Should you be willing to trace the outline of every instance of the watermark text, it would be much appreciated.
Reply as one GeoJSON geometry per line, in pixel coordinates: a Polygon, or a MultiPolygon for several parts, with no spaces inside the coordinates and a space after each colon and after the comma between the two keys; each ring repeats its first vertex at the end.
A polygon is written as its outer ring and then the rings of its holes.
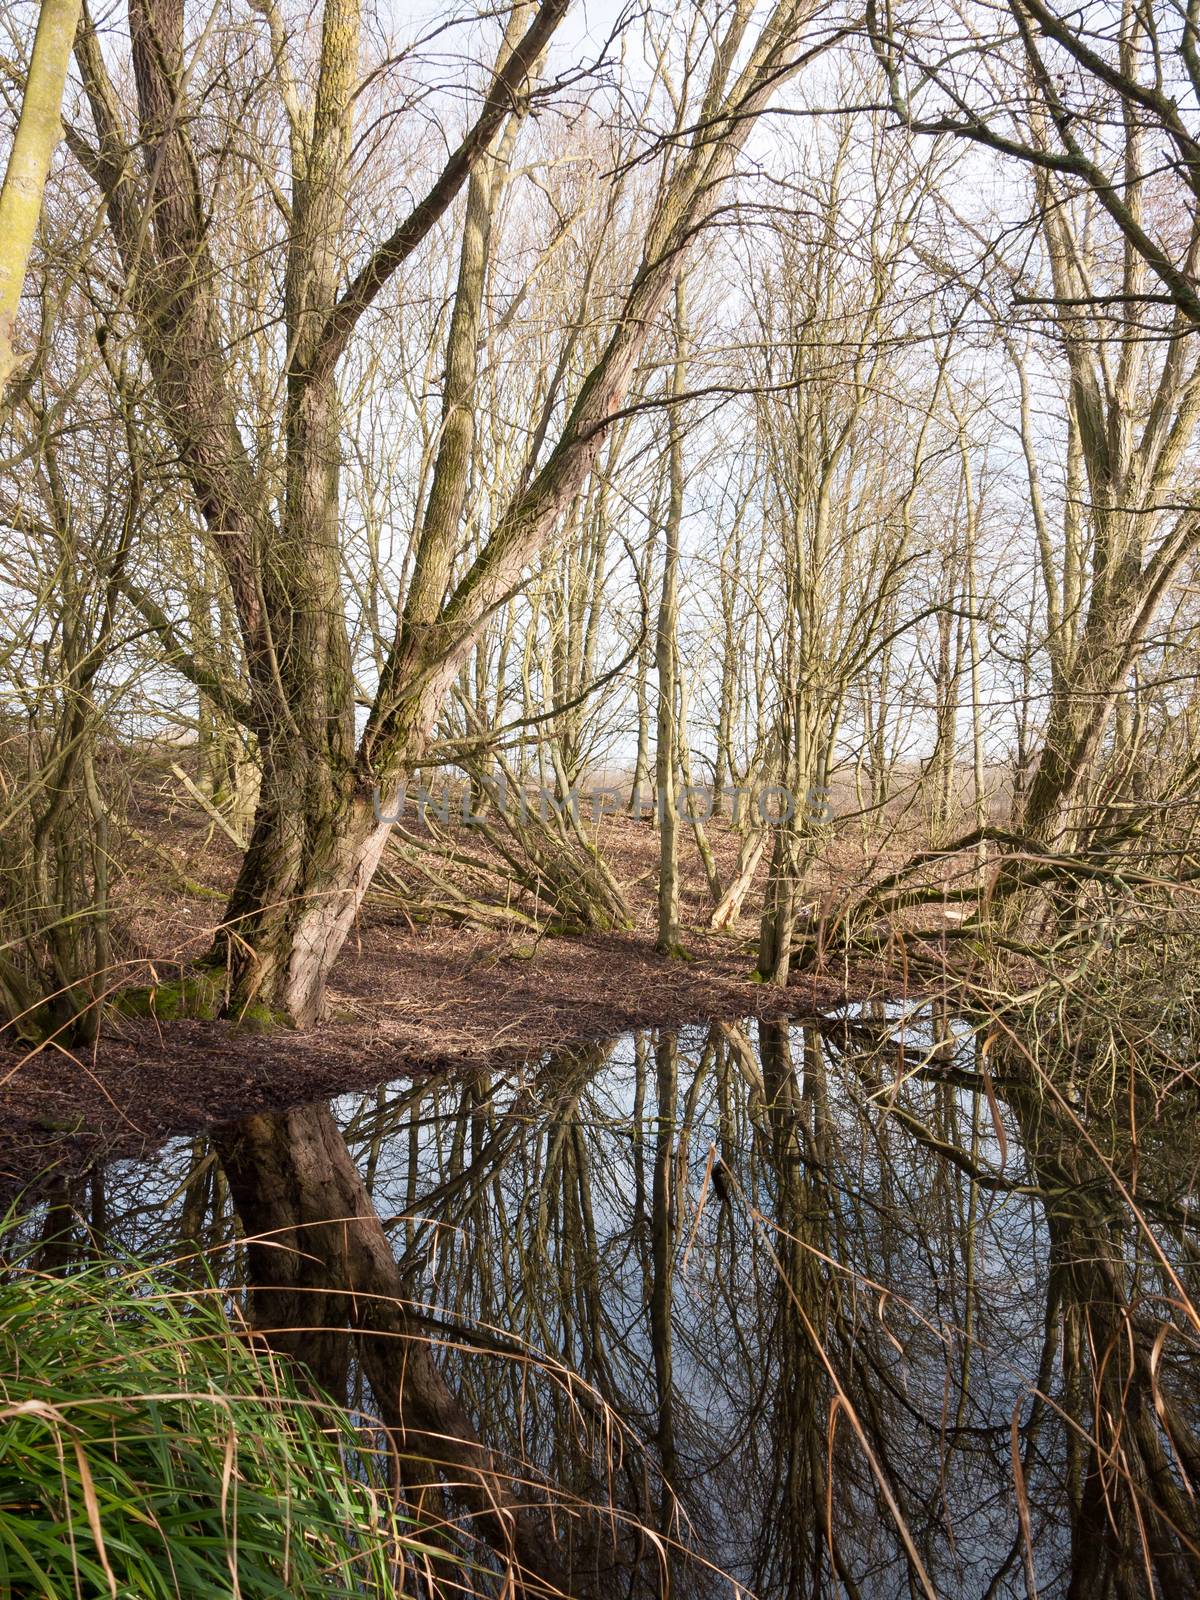
{"type": "MultiPolygon", "coordinates": [[[[657,812],[660,821],[665,811],[665,798],[634,789],[631,794],[619,787],[602,785],[571,786],[564,795],[557,787],[540,786],[531,790],[502,778],[484,780],[485,796],[467,786],[456,799],[447,785],[438,793],[424,786],[403,784],[385,801],[378,786],[373,791],[374,816],[378,822],[397,823],[414,814],[422,825],[430,819],[448,825],[454,816],[466,826],[483,826],[496,811],[523,824],[531,814],[543,821],[570,816],[576,821],[586,816],[594,826],[606,816],[628,815],[643,820],[657,812]]],[[[782,784],[758,785],[720,785],[719,794],[729,800],[734,821],[774,828],[792,825],[824,826],[834,819],[828,786],[811,785],[801,794],[782,784]]],[[[679,787],[675,799],[679,819],[688,824],[705,824],[716,814],[718,790],[711,786],[690,784],[679,787]]]]}

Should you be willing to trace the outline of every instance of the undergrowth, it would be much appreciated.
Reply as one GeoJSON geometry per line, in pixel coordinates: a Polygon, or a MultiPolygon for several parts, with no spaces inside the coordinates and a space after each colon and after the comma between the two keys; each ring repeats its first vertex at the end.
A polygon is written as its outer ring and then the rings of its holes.
{"type": "Polygon", "coordinates": [[[402,1523],[387,1494],[380,1465],[345,1413],[306,1394],[277,1359],[238,1333],[216,1288],[184,1290],[167,1276],[117,1261],[96,1261],[62,1276],[37,1271],[18,1249],[11,1220],[0,1233],[0,1594],[47,1597],[226,1597],[394,1595],[402,1591],[405,1568],[426,1568],[432,1556],[402,1523]]]}

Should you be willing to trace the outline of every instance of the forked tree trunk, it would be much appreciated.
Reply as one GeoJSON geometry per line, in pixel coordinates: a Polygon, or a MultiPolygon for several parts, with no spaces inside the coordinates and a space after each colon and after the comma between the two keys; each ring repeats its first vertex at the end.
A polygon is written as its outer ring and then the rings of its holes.
{"type": "Polygon", "coordinates": [[[524,114],[536,67],[566,11],[566,0],[540,0],[519,39],[515,14],[479,116],[428,192],[343,286],[345,263],[364,243],[348,234],[354,110],[359,91],[360,0],[323,0],[317,86],[309,118],[293,119],[292,208],[287,240],[282,322],[288,347],[282,515],[242,438],[236,379],[213,286],[221,274],[191,133],[200,124],[184,60],[183,0],[129,0],[139,126],[131,143],[118,95],[93,26],[84,26],[76,48],[97,131],[95,146],[76,138],[72,147],[101,189],[162,416],[230,584],[243,638],[252,702],[249,720],[264,762],[258,812],[217,953],[230,964],[233,1011],[259,1000],[301,1025],[319,1015],[326,979],[373,874],[388,833],[373,814],[372,787],[394,787],[421,752],[431,721],[490,614],[515,590],[589,477],[696,234],[710,221],[735,157],[759,113],[801,64],[800,36],[810,16],[809,0],[778,0],[749,44],[753,7],[735,7],[714,45],[700,128],[681,149],[660,193],[642,256],[601,354],[577,391],[557,443],[516,494],[455,586],[472,428],[471,401],[491,195],[488,161],[505,124],[524,114]],[[403,613],[362,739],[355,746],[355,685],[344,611],[338,470],[341,440],[336,369],[364,311],[440,218],[472,173],[447,363],[443,436],[403,613]]]}

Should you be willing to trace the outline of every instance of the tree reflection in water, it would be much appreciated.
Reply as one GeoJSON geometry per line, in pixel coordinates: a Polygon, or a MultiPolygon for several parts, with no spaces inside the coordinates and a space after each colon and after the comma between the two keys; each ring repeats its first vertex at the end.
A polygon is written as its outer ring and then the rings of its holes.
{"type": "Polygon", "coordinates": [[[441,1454],[437,1494],[409,1463],[397,1467],[397,1486],[451,1523],[466,1513],[519,1529],[518,1558],[578,1593],[794,1596],[1182,1595],[1200,1592],[1198,1397],[1193,1110],[1180,1100],[1131,1108],[1077,1105],[1030,1074],[1020,1050],[982,1052],[970,1028],[928,1013],[899,1027],[879,1008],[816,1027],[717,1025],[561,1052],[514,1075],[449,1075],[219,1131],[216,1141],[178,1140],[153,1165],[120,1163],[90,1179],[91,1192],[58,1197],[47,1235],[74,1209],[76,1250],[87,1232],[144,1255],[200,1250],[226,1283],[268,1282],[254,1309],[329,1384],[392,1424],[435,1430],[443,1395],[481,1442],[441,1454]],[[401,1325],[361,1307],[372,1291],[351,1236],[380,1240],[409,1308],[401,1325]],[[294,1271],[297,1253],[240,1243],[233,1198],[249,1228],[298,1224],[293,1240],[321,1267],[294,1271]],[[546,1487],[564,1504],[620,1507],[622,1520],[547,1515],[546,1487]],[[484,1457],[514,1509],[472,1487],[456,1492],[484,1457]],[[405,1348],[402,1376],[380,1355],[386,1335],[405,1348]],[[326,1151],[291,1160],[316,1126],[326,1151]],[[416,1332],[429,1370],[412,1377],[416,1332]],[[421,1423],[421,1383],[437,1389],[421,1423]]]}

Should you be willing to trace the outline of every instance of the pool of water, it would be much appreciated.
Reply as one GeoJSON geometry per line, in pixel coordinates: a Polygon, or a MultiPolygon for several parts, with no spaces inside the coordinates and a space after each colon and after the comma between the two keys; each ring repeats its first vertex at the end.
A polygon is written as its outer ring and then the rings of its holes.
{"type": "MultiPolygon", "coordinates": [[[[1188,1301],[1198,1299],[1195,1107],[1167,1099],[1136,1113],[1029,1069],[1028,1057],[928,1008],[861,1006],[808,1025],[766,1022],[641,1033],[553,1054],[512,1072],[406,1081],[335,1100],[331,1110],[403,1275],[405,1293],[480,1437],[557,1494],[611,1507],[629,1524],[659,1530],[597,1582],[599,1593],[788,1596],[1079,1596],[1200,1593],[1200,1531],[1194,1507],[1200,1423],[1200,1346],[1188,1301]]],[[[71,1238],[51,1247],[59,1264],[91,1239],[240,1287],[253,1272],[220,1164],[204,1136],[174,1140],[151,1161],[110,1164],[72,1196],[71,1238]]],[[[351,1403],[370,1413],[370,1388],[353,1363],[351,1403]]]]}

